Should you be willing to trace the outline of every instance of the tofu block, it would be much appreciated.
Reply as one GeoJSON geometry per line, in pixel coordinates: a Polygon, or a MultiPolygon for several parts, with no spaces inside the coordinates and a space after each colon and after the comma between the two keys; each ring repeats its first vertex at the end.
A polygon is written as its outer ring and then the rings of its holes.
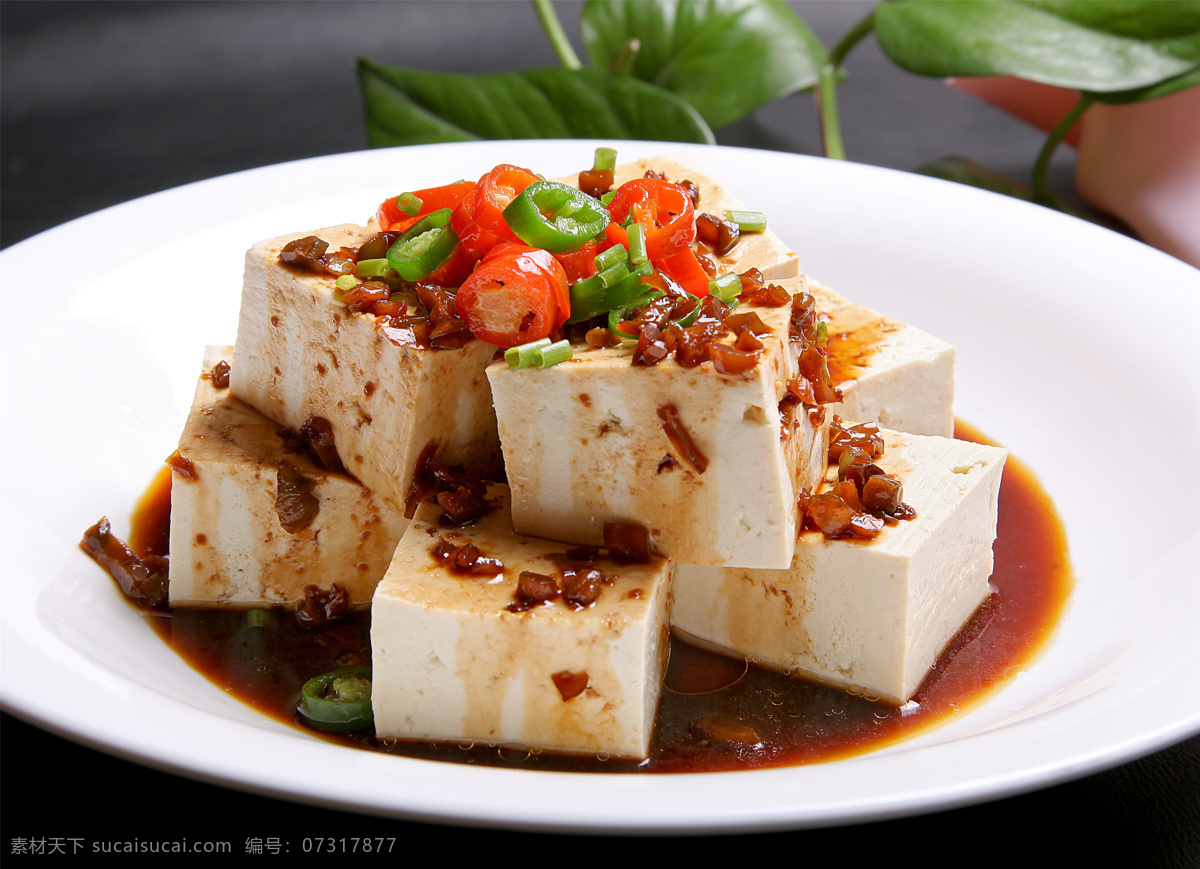
{"type": "Polygon", "coordinates": [[[403,740],[517,745],[562,753],[606,754],[639,759],[647,756],[668,650],[667,611],[672,563],[656,556],[647,564],[619,564],[603,557],[594,566],[612,579],[590,606],[576,610],[560,599],[521,611],[510,611],[520,574],[525,571],[554,576],[556,563],[546,556],[567,551],[568,545],[514,534],[509,519],[507,490],[497,485],[488,492],[497,509],[470,527],[440,527],[441,509],[431,502],[421,504],[376,592],[372,607],[373,705],[377,737],[403,740]],[[472,542],[484,556],[502,561],[503,574],[475,577],[452,572],[432,557],[439,538],[457,547],[472,542]]]}
{"type": "Polygon", "coordinates": [[[914,434],[952,437],[954,432],[954,372],[956,351],[953,346],[916,328],[851,302],[830,289],[810,280],[809,290],[817,300],[817,310],[828,325],[830,338],[827,348],[831,376],[844,393],[844,402],[828,405],[829,411],[852,423],[876,422],[882,427],[914,434]]]}
{"type": "Polygon", "coordinates": [[[296,238],[314,234],[328,242],[330,251],[357,246],[375,233],[369,228],[344,225],[262,241],[248,251],[237,338],[238,365],[232,369],[232,394],[281,425],[297,430],[312,416],[330,421],[337,449],[347,470],[397,509],[404,509],[416,461],[429,442],[438,443],[438,457],[449,465],[463,464],[473,473],[491,478],[500,470],[500,452],[485,371],[497,348],[472,340],[459,349],[430,350],[392,341],[376,317],[352,312],[334,299],[334,278],[295,269],[279,262],[280,248],[296,238]]]}
{"type": "Polygon", "coordinates": [[[940,653],[989,593],[997,515],[997,496],[1007,450],[962,441],[884,431],[887,451],[876,463],[904,482],[904,501],[916,510],[917,518],[886,527],[870,542],[825,539],[819,532],[807,531],[800,536],[791,568],[780,571],[731,569],[677,565],[672,622],[679,635],[698,644],[740,655],[771,668],[857,691],[899,705],[909,700],[940,653]]]}
{"type": "MultiPolygon", "coordinates": [[[[707,169],[689,152],[681,152],[622,164],[615,167],[613,189],[627,181],[645,176],[648,170],[659,173],[672,182],[692,181],[700,190],[700,201],[695,214],[709,213],[724,219],[726,210],[761,210],[743,202],[723,184],[712,177],[707,169]]],[[[721,273],[728,272],[741,273],[751,268],[758,268],[766,279],[774,281],[797,277],[799,273],[799,260],[797,254],[768,228],[764,233],[743,233],[737,246],[725,257],[714,257],[721,273]]],[[[562,183],[578,186],[578,175],[557,179],[562,183]]]]}
{"type": "MultiPolygon", "coordinates": [[[[815,429],[803,410],[779,410],[787,382],[797,374],[787,332],[790,308],[751,307],[771,329],[757,366],[742,377],[718,374],[710,361],[688,369],[671,357],[650,368],[631,365],[631,349],[577,346],[572,360],[546,369],[513,370],[501,360],[488,368],[512,500],[513,524],[518,532],[585,544],[600,544],[605,522],[636,523],[648,528],[660,551],[681,563],[783,568],[790,564],[795,541],[796,499],[800,487],[814,488],[824,473],[828,430],[824,422],[815,429]],[[659,412],[670,406],[708,463],[703,470],[692,465],[672,440],[659,412]]],[[[799,283],[781,281],[793,293],[799,283]]]]}
{"type": "Polygon", "coordinates": [[[348,474],[324,471],[305,451],[293,451],[279,433],[279,426],[213,383],[209,371],[221,359],[236,367],[232,347],[208,347],[192,407],[179,443],[179,456],[187,462],[173,465],[171,503],[169,594],[171,606],[267,606],[302,601],[306,584],[328,589],[334,582],[345,586],[355,604],[368,604],[408,520],[348,474]],[[280,461],[290,462],[304,478],[313,482],[318,509],[310,525],[292,534],[283,528],[275,505],[280,461]]]}

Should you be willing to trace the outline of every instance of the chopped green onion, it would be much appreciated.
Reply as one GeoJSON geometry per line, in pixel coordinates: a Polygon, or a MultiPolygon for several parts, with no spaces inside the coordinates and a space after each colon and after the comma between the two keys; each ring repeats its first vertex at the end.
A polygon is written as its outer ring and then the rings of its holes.
{"type": "Polygon", "coordinates": [[[396,277],[396,273],[389,262],[386,258],[377,258],[373,259],[361,260],[356,264],[355,273],[359,278],[378,277],[396,277]]]}
{"type": "Polygon", "coordinates": [[[619,261],[598,273],[599,278],[606,288],[612,287],[629,276],[630,272],[627,262],[619,261]]]}
{"type": "Polygon", "coordinates": [[[247,611],[246,617],[247,627],[260,628],[270,625],[271,616],[270,611],[265,609],[251,609],[247,611]]]}
{"type": "Polygon", "coordinates": [[[608,147],[597,147],[595,151],[593,167],[593,171],[609,171],[613,170],[616,164],[616,158],[617,154],[616,150],[608,147]]]}
{"type": "Polygon", "coordinates": [[[397,208],[409,217],[417,216],[423,206],[423,201],[411,192],[404,192],[397,197],[396,202],[397,208]]]}
{"type": "Polygon", "coordinates": [[[829,334],[827,322],[823,320],[818,320],[815,327],[816,335],[816,342],[818,347],[825,347],[829,339],[829,334]]]}
{"type": "Polygon", "coordinates": [[[573,352],[569,342],[565,340],[552,344],[548,337],[539,340],[508,348],[505,352],[505,359],[511,369],[518,370],[533,367],[544,369],[568,360],[572,358],[573,352]]]}
{"type": "Polygon", "coordinates": [[[646,244],[645,229],[641,224],[635,223],[629,227],[627,232],[629,244],[629,260],[631,265],[638,266],[649,261],[646,244]]]}
{"type": "Polygon", "coordinates": [[[540,369],[545,369],[572,359],[573,352],[570,344],[566,339],[561,341],[538,348],[535,352],[535,364],[540,369]]]}
{"type": "Polygon", "coordinates": [[[739,275],[731,272],[719,276],[709,282],[709,293],[727,304],[737,299],[742,291],[742,283],[739,275]]]}
{"type": "Polygon", "coordinates": [[[607,208],[616,196],[617,191],[613,190],[603,194],[600,198],[600,202],[607,208]]]}
{"type": "Polygon", "coordinates": [[[738,225],[742,232],[762,232],[766,230],[766,221],[765,214],[761,212],[728,210],[726,214],[729,221],[738,225]]]}
{"type": "Polygon", "coordinates": [[[625,249],[620,245],[614,245],[596,256],[594,262],[597,272],[602,272],[614,265],[625,262],[627,257],[625,249]]]}
{"type": "Polygon", "coordinates": [[[508,348],[505,352],[505,359],[510,368],[518,370],[531,367],[536,364],[540,349],[550,346],[550,338],[544,338],[539,340],[508,348]]]}
{"type": "Polygon", "coordinates": [[[336,278],[335,285],[337,289],[343,292],[348,292],[356,289],[360,282],[354,275],[343,274],[336,278]]]}

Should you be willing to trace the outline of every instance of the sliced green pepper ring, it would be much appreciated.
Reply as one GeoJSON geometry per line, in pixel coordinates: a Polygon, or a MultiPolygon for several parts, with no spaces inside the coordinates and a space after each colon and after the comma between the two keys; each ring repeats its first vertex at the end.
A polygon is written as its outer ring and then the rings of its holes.
{"type": "Polygon", "coordinates": [[[373,726],[373,715],[371,701],[371,666],[362,666],[337,670],[311,679],[303,686],[298,710],[308,724],[316,729],[329,732],[345,732],[364,729],[373,726]]]}
{"type": "Polygon", "coordinates": [[[453,209],[443,208],[428,214],[403,233],[389,248],[386,255],[387,260],[404,281],[418,281],[432,273],[452,255],[458,243],[458,237],[448,223],[453,209]]]}
{"type": "Polygon", "coordinates": [[[609,214],[600,201],[570,186],[550,181],[539,181],[530,185],[505,208],[503,214],[510,229],[526,244],[556,253],[575,250],[605,230],[611,220],[609,214]]]}

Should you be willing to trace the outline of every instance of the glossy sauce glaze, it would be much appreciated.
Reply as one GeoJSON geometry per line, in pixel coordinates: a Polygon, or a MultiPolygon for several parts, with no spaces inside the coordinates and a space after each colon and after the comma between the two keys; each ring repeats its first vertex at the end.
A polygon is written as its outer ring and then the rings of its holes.
{"type": "MultiPolygon", "coordinates": [[[[589,757],[565,757],[502,746],[395,744],[368,736],[317,734],[334,742],[406,756],[480,765],[585,772],[693,772],[756,768],[827,761],[867,752],[912,736],[979,702],[1028,665],[1047,641],[1059,619],[1073,586],[1063,529],[1050,501],[1028,469],[1010,456],[999,495],[999,524],[992,584],[996,590],[946,648],[910,703],[900,709],[700,650],[674,639],[649,760],[639,763],[589,757]]],[[[301,628],[292,614],[279,610],[262,611],[181,609],[149,617],[171,647],[208,679],[269,716],[303,728],[295,712],[302,685],[309,678],[339,668],[370,663],[369,613],[363,612],[342,623],[319,630],[301,628]]],[[[141,553],[165,553],[169,512],[169,475],[162,476],[135,511],[130,547],[141,553]]],[[[987,443],[978,433],[959,422],[956,437],[987,443]]]]}

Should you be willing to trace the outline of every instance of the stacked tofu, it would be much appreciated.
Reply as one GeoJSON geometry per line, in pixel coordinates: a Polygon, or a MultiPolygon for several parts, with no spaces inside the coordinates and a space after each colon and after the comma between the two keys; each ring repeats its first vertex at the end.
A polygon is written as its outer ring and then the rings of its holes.
{"type": "MultiPolygon", "coordinates": [[[[820,415],[785,399],[800,370],[789,332],[790,306],[753,308],[767,328],[757,366],[742,375],[720,375],[710,363],[686,368],[670,358],[650,368],[631,366],[629,348],[577,348],[573,359],[548,369],[513,370],[480,340],[454,350],[428,350],[393,342],[372,316],[351,313],[337,300],[333,278],[281,265],[278,253],[300,233],[259,243],[249,253],[230,390],[218,396],[203,379],[179,450],[200,472],[190,480],[177,469],[172,521],[172,603],[289,604],[297,594],[270,571],[331,583],[356,578],[355,601],[371,600],[376,732],[380,738],[521,745],[545,750],[642,758],[648,755],[671,627],[693,642],[899,703],[910,698],[936,655],[987,595],[1003,451],[952,440],[954,348],[917,329],[856,305],[800,275],[796,254],[770,232],[746,236],[718,265],[737,274],[754,267],[796,296],[809,291],[830,328],[829,359],[844,399],[820,415]],[[884,470],[900,475],[917,518],[888,526],[869,544],[832,540],[797,527],[797,498],[827,486],[829,421],[835,411],[851,422],[875,421],[913,435],[888,432],[884,470]],[[287,440],[263,449],[274,426],[296,430],[315,417],[327,422],[346,474],[304,465],[300,472],[320,500],[319,520],[300,536],[280,529],[278,465],[287,440]],[[502,459],[507,486],[492,485],[483,497],[491,508],[473,524],[451,527],[437,502],[422,502],[409,522],[403,515],[430,448],[441,463],[496,480],[502,459]],[[633,562],[604,547],[606,525],[644,528],[655,554],[633,562]],[[566,588],[587,570],[595,596],[581,600],[566,588]]],[[[618,167],[616,184],[653,170],[700,187],[700,213],[745,207],[694,164],[661,159],[618,167]]],[[[348,225],[316,231],[333,248],[362,244],[374,230],[348,225]]]]}

